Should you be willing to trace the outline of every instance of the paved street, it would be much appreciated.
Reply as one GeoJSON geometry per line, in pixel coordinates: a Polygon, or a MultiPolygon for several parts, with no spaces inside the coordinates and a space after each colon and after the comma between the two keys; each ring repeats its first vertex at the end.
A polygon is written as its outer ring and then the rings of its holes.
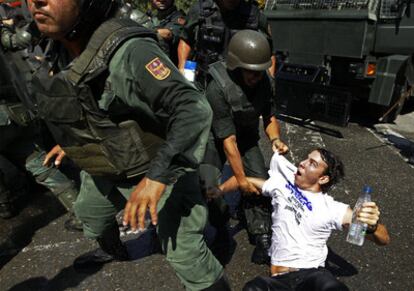
{"type": "MultiPolygon", "coordinates": [[[[342,157],[346,167],[346,179],[330,193],[339,200],[353,205],[365,184],[373,187],[372,197],[381,207],[381,220],[388,228],[391,235],[391,244],[386,247],[378,247],[368,241],[362,248],[345,243],[345,233],[335,233],[329,242],[330,252],[328,264],[332,271],[353,290],[377,291],[386,290],[399,291],[414,290],[414,272],[413,268],[414,252],[412,248],[414,237],[413,209],[414,199],[414,168],[407,163],[400,151],[373,129],[352,122],[345,128],[319,123],[307,123],[291,118],[285,118],[282,124],[285,138],[291,149],[287,157],[296,162],[300,161],[307,151],[316,147],[327,147],[342,157]]],[[[127,238],[129,249],[135,258],[133,262],[112,263],[90,274],[77,274],[71,266],[75,257],[95,248],[95,244],[83,238],[81,234],[74,234],[63,230],[63,223],[67,217],[62,208],[51,194],[34,193],[24,204],[19,216],[7,221],[0,221],[0,290],[161,290],[184,290],[161,254],[147,256],[150,243],[149,235],[144,233],[137,238],[127,238]]],[[[237,246],[230,262],[225,268],[234,290],[240,290],[245,282],[257,275],[267,275],[267,267],[250,264],[250,257],[253,247],[247,243],[246,232],[238,228],[237,221],[232,221],[232,229],[237,246]]],[[[268,144],[264,141],[263,146],[268,160],[270,156],[268,144]]]]}

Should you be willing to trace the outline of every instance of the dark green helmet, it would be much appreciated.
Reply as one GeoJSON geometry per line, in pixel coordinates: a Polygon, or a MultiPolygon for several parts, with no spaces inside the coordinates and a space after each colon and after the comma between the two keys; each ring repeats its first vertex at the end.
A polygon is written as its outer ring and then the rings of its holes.
{"type": "Polygon", "coordinates": [[[226,65],[229,70],[233,70],[237,68],[242,68],[255,71],[263,71],[267,69],[271,66],[271,51],[269,43],[266,37],[261,32],[250,30],[241,30],[232,37],[229,44],[227,57],[226,61],[226,65]]]}

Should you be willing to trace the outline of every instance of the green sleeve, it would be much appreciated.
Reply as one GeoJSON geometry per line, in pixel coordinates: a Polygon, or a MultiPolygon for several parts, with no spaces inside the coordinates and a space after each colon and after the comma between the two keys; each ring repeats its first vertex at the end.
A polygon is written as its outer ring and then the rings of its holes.
{"type": "Polygon", "coordinates": [[[167,184],[174,183],[182,173],[196,169],[203,158],[206,144],[211,124],[212,114],[210,106],[204,96],[189,82],[183,76],[162,51],[154,40],[141,38],[129,40],[119,49],[112,59],[110,65],[110,80],[112,88],[116,96],[129,106],[142,109],[146,107],[163,126],[166,138],[164,143],[151,163],[147,176],[152,179],[167,184]]]}

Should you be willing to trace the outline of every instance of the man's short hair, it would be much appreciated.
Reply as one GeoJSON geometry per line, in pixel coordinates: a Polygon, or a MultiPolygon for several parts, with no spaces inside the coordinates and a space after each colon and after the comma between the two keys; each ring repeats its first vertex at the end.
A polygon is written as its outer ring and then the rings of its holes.
{"type": "Polygon", "coordinates": [[[320,154],[322,159],[327,165],[327,167],[324,173],[325,176],[326,174],[329,178],[329,182],[325,184],[321,185],[323,192],[327,192],[332,186],[340,181],[345,175],[344,166],[340,158],[331,152],[323,148],[318,148],[316,149],[320,154]]]}

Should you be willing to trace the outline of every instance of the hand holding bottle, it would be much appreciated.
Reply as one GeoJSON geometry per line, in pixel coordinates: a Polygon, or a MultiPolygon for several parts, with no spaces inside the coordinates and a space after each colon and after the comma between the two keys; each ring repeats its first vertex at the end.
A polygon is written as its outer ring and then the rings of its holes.
{"type": "Polygon", "coordinates": [[[357,218],[357,220],[368,225],[368,228],[373,228],[377,225],[379,218],[380,212],[378,207],[375,202],[367,202],[363,203],[361,208],[358,213],[357,218]]]}

